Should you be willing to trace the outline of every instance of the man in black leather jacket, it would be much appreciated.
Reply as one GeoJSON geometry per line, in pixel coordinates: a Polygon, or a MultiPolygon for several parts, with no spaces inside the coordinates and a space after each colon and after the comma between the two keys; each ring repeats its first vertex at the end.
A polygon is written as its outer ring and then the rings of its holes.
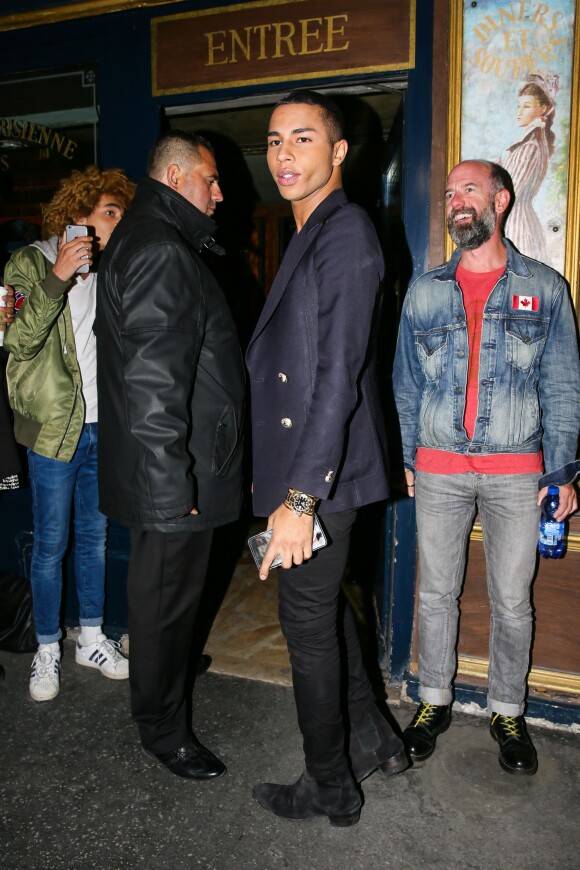
{"type": "Polygon", "coordinates": [[[187,722],[186,681],[195,618],[206,573],[213,528],[238,519],[241,505],[242,428],[244,371],[235,326],[223,293],[199,255],[203,246],[223,254],[212,238],[216,225],[211,218],[222,197],[214,155],[208,142],[189,132],[173,131],[159,138],[151,153],[147,177],[139,182],[133,205],[112,236],[100,264],[97,324],[99,407],[102,435],[99,445],[100,509],[115,521],[131,528],[131,553],[128,576],[131,696],[133,717],[136,721],[145,753],[177,775],[195,779],[211,779],[226,773],[224,764],[196,740],[187,722]]]}

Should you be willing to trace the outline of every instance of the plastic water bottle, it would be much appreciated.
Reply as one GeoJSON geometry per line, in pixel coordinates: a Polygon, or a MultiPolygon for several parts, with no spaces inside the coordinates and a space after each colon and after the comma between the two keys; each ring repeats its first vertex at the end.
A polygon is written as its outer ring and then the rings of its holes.
{"type": "Polygon", "coordinates": [[[561,558],[564,553],[564,522],[554,520],[554,514],[559,505],[559,491],[558,486],[548,486],[548,492],[542,501],[539,528],[539,535],[538,548],[542,557],[547,558],[561,558]]]}

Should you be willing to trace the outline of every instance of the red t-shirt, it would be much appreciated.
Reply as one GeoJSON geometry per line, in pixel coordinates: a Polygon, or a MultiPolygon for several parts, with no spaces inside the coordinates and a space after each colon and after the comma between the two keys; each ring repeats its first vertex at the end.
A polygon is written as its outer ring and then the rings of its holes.
{"type": "MultiPolygon", "coordinates": [[[[469,358],[465,408],[463,424],[469,439],[473,438],[478,410],[480,349],[484,307],[495,285],[504,272],[505,267],[484,273],[470,272],[459,264],[456,271],[456,278],[462,290],[467,325],[469,358]]],[[[417,448],[416,466],[418,470],[444,474],[475,472],[493,474],[526,473],[543,472],[542,452],[532,454],[517,454],[509,453],[478,456],[455,453],[427,448],[417,448]]]]}

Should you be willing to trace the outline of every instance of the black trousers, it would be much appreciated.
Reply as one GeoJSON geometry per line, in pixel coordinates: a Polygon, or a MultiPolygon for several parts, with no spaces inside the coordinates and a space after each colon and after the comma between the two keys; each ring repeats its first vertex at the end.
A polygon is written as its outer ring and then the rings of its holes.
{"type": "Polygon", "coordinates": [[[191,738],[186,691],[189,661],[193,639],[194,623],[206,576],[213,531],[167,533],[132,530],[128,582],[130,657],[130,681],[132,713],[144,746],[154,752],[161,753],[174,750],[188,743],[191,738]]]}
{"type": "Polygon", "coordinates": [[[318,781],[326,781],[348,769],[348,760],[345,748],[345,724],[343,698],[347,698],[349,723],[361,722],[376,702],[364,667],[353,615],[339,588],[347,562],[351,530],[356,517],[356,510],[323,515],[322,521],[331,543],[302,565],[278,570],[280,623],[287,643],[291,661],[294,692],[300,730],[303,736],[306,768],[318,781]]]}

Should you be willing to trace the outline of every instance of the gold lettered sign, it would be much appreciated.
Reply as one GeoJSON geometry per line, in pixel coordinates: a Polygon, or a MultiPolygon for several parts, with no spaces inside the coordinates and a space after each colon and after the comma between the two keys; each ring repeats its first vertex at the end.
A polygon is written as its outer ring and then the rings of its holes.
{"type": "MultiPolygon", "coordinates": [[[[36,144],[44,148],[48,148],[67,159],[72,160],[78,147],[78,142],[68,137],[65,133],[57,131],[29,120],[21,118],[0,118],[0,138],[6,142],[13,142],[24,145],[36,144]]],[[[7,167],[6,160],[2,166],[7,167]]]]}
{"type": "Polygon", "coordinates": [[[319,0],[268,0],[156,18],[152,20],[153,95],[163,95],[273,82],[408,69],[414,67],[415,0],[319,0]]]}

